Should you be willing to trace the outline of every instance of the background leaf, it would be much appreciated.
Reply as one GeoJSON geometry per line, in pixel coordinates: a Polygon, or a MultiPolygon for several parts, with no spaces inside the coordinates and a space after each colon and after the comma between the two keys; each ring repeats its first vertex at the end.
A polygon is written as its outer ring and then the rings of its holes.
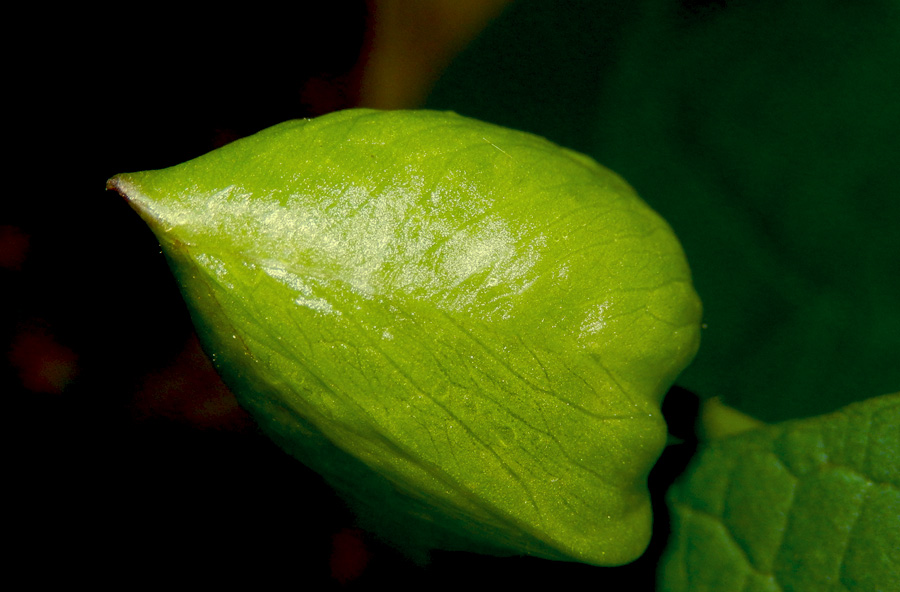
{"type": "Polygon", "coordinates": [[[708,590],[723,592],[750,590],[900,590],[900,472],[895,461],[900,453],[900,392],[854,404],[829,415],[770,426],[708,443],[690,466],[684,477],[670,489],[669,498],[675,532],[659,574],[661,591],[708,590]]]}
{"type": "Polygon", "coordinates": [[[445,73],[427,105],[538,133],[587,153],[624,176],[673,226],[684,244],[705,309],[707,327],[698,357],[679,382],[703,396],[723,396],[729,404],[768,421],[825,413],[852,401],[895,389],[900,383],[900,233],[895,231],[900,220],[900,109],[900,4],[888,0],[849,4],[830,2],[674,2],[670,0],[591,2],[524,0],[516,3],[445,73]]]}

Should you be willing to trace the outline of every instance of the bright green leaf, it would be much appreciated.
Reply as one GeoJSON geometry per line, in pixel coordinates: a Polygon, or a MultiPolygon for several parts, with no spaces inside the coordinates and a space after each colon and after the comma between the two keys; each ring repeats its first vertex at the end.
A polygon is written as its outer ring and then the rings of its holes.
{"type": "MultiPolygon", "coordinates": [[[[451,113],[350,110],[311,120],[287,122],[171,169],[116,176],[109,184],[127,197],[157,235],[179,281],[206,349],[240,401],[284,448],[321,473],[355,507],[364,522],[402,545],[521,553],[600,564],[619,564],[636,558],[648,544],[651,517],[645,480],[666,439],[659,405],[664,393],[698,348],[700,307],[681,248],[669,227],[619,177],[585,157],[531,135],[477,122],[451,113]]],[[[274,492],[273,503],[302,503],[302,492],[274,492]]]]}
{"type": "Polygon", "coordinates": [[[709,442],[701,450],[684,476],[671,488],[668,499],[673,517],[673,534],[660,574],[661,590],[735,592],[748,590],[849,591],[868,592],[900,590],[900,429],[900,392],[854,404],[828,415],[773,425],[709,442]]]}

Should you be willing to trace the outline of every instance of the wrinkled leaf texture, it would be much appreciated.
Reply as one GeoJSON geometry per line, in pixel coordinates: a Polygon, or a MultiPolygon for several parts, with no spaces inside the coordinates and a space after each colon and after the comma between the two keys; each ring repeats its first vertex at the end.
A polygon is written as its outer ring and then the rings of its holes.
{"type": "Polygon", "coordinates": [[[673,513],[673,536],[660,570],[660,590],[674,592],[708,590],[721,592],[799,590],[841,590],[867,592],[900,590],[900,428],[900,393],[868,399],[823,416],[784,422],[712,442],[706,445],[667,497],[673,513]]]}

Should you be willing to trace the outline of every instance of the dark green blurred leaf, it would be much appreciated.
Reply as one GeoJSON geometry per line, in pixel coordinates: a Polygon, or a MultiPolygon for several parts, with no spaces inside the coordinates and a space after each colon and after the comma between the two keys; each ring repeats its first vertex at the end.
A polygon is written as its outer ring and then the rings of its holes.
{"type": "Polygon", "coordinates": [[[736,407],[766,420],[821,414],[856,400],[896,389],[900,383],[900,41],[900,3],[888,0],[859,2],[679,2],[652,0],[591,2],[520,0],[451,66],[427,104],[537,133],[588,153],[624,176],[674,226],[687,252],[708,324],[699,356],[679,382],[702,395],[720,395],[736,407]]]}

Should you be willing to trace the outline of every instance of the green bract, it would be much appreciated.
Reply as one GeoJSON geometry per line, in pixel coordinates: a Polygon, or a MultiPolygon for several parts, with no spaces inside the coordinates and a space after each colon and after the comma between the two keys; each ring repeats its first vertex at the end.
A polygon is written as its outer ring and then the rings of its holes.
{"type": "MultiPolygon", "coordinates": [[[[607,565],[625,563],[640,555],[649,540],[651,516],[645,478],[665,443],[666,431],[658,404],[677,374],[689,363],[698,348],[700,307],[683,253],[670,228],[617,176],[588,158],[534,136],[442,112],[349,110],[314,119],[286,122],[173,168],[116,176],[109,184],[125,195],[156,233],[180,283],[207,352],[235,394],[280,445],[319,472],[349,501],[366,524],[402,545],[527,554],[607,565]]],[[[281,492],[285,502],[297,493],[281,492]]]]}

